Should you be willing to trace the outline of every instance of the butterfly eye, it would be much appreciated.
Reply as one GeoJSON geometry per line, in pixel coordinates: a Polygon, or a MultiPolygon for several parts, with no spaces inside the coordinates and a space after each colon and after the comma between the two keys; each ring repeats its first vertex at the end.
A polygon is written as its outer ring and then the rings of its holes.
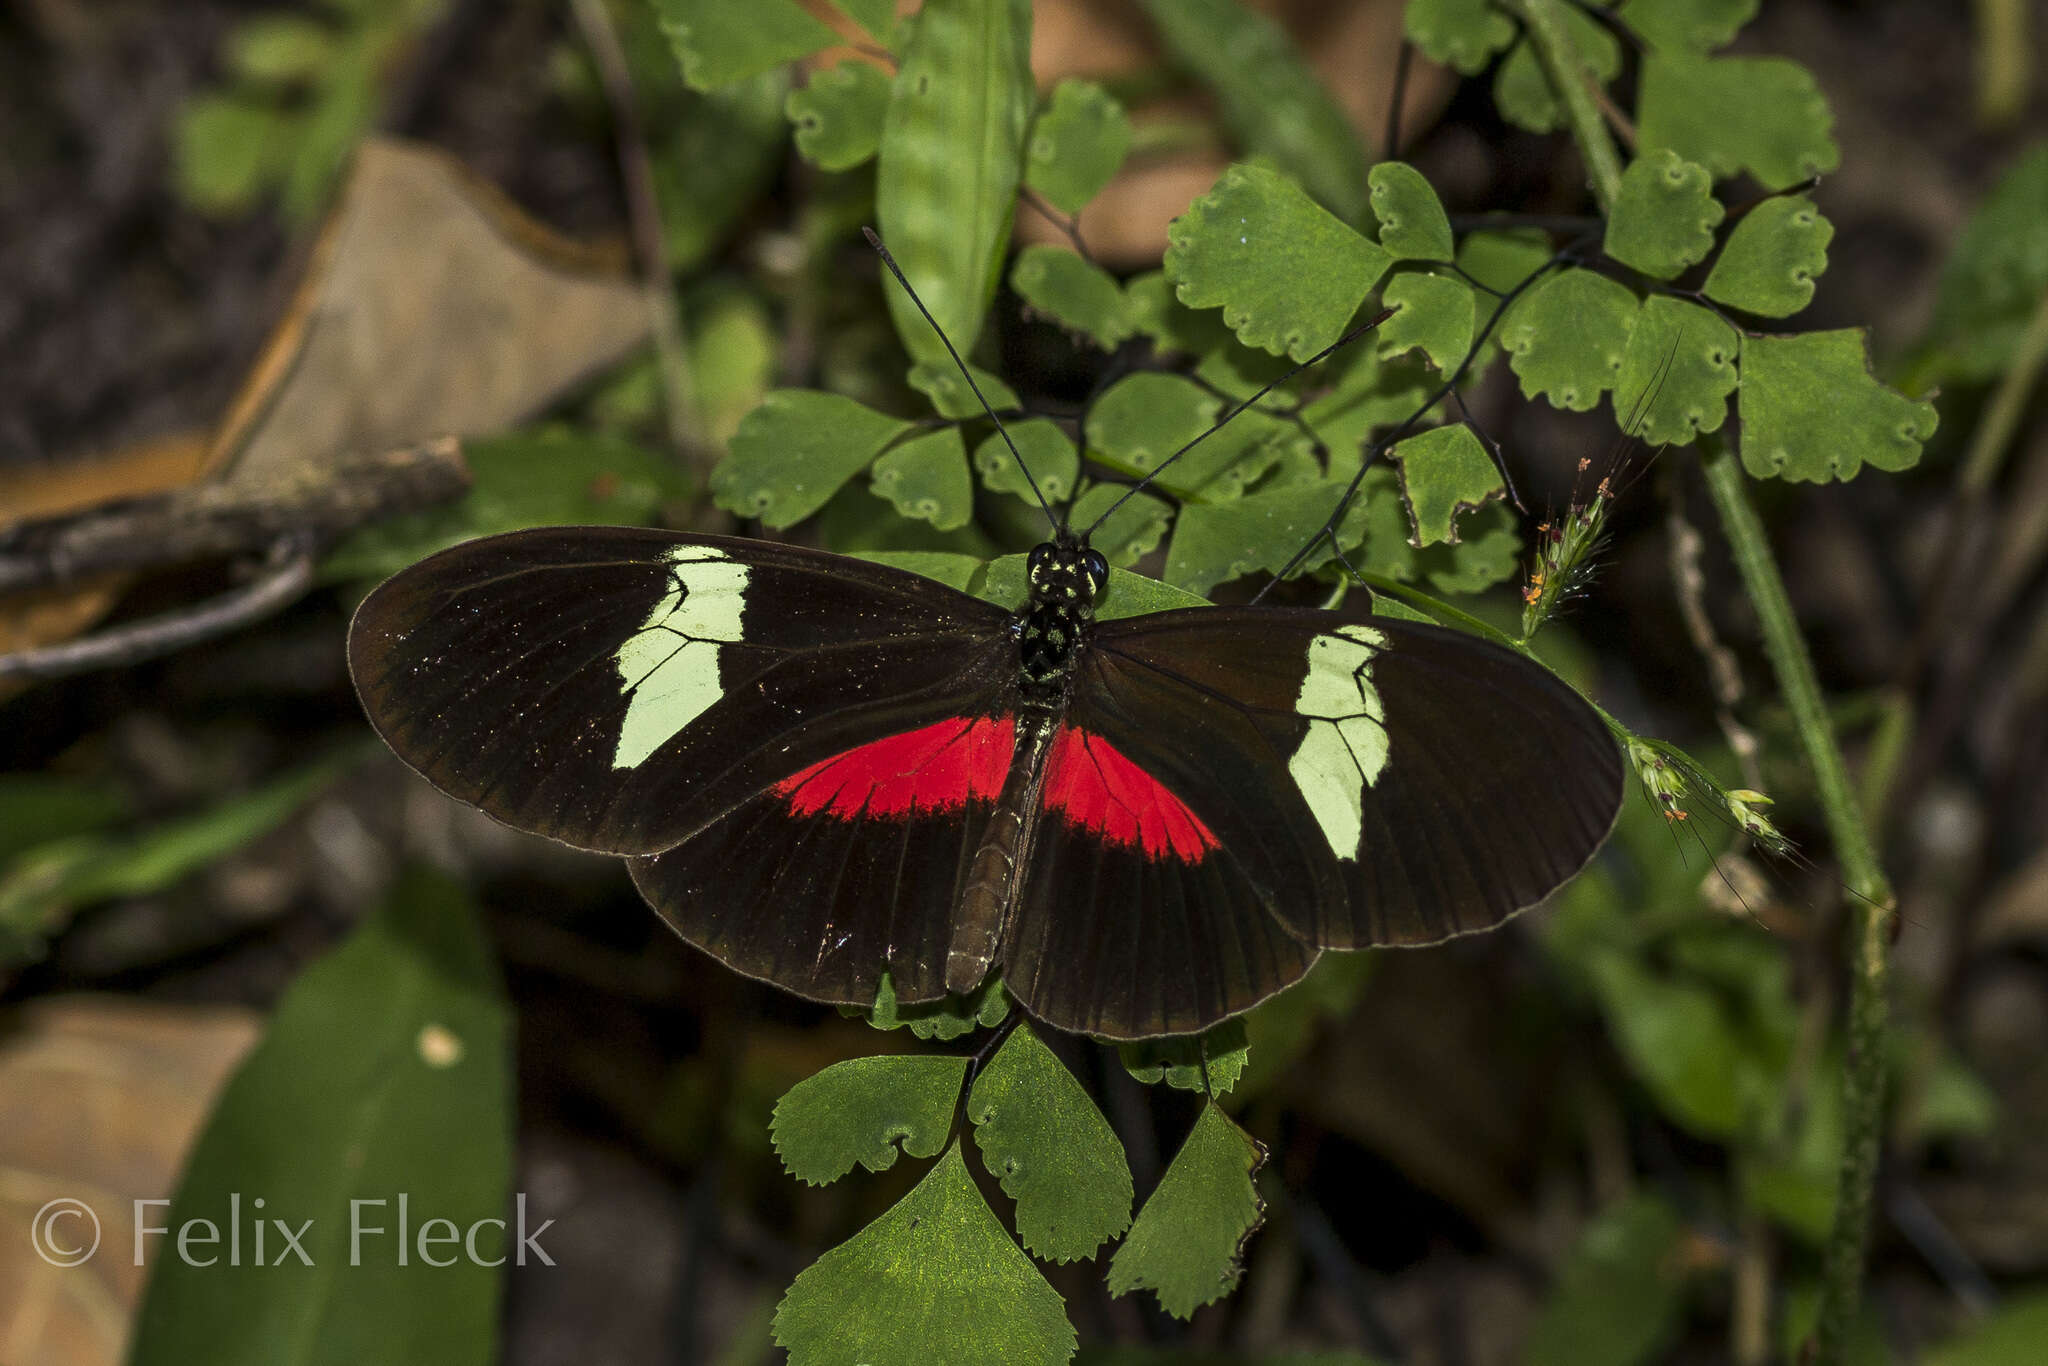
{"type": "Polygon", "coordinates": [[[1085,570],[1095,591],[1099,592],[1107,580],[1109,567],[1104,556],[1098,551],[1091,548],[1086,553],[1084,564],[1085,570]]]}
{"type": "Polygon", "coordinates": [[[1040,544],[1030,551],[1027,562],[1028,573],[1031,579],[1036,580],[1044,573],[1052,557],[1052,547],[1047,544],[1040,544]]]}

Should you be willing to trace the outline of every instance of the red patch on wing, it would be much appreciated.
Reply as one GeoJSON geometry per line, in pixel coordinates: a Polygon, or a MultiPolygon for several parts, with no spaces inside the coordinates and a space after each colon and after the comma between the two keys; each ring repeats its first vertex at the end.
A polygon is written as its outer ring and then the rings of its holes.
{"type": "Polygon", "coordinates": [[[1048,758],[1043,790],[1045,806],[1111,843],[1136,846],[1150,859],[1171,855],[1189,862],[1198,862],[1219,843],[1211,831],[1176,795],[1100,736],[1063,726],[1055,737],[1048,758]]]}
{"type": "Polygon", "coordinates": [[[858,746],[801,770],[775,784],[773,791],[789,799],[792,811],[801,816],[823,811],[846,820],[867,815],[905,815],[914,810],[935,811],[958,807],[971,800],[993,800],[999,795],[1015,749],[1013,717],[953,718],[858,746]]]}

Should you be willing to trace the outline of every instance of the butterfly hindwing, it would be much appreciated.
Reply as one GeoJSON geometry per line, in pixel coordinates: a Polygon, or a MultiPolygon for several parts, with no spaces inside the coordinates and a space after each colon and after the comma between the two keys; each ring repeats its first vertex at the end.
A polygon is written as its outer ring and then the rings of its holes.
{"type": "Polygon", "coordinates": [[[1130,836],[1142,823],[1128,801],[1059,808],[1060,773],[1049,765],[1043,825],[1005,952],[1006,979],[1026,1005],[1058,1025],[1109,1034],[1176,1032],[1256,1003],[1305,972],[1317,949],[1427,943],[1491,927],[1546,895],[1591,857],[1618,811],[1623,779],[1618,749],[1591,708],[1544,669],[1492,644],[1449,630],[1357,615],[1301,610],[1209,608],[1162,613],[1100,624],[1081,663],[1067,725],[1144,774],[1143,799],[1180,805],[1215,843],[1195,851],[1130,836]]]}
{"type": "Polygon", "coordinates": [[[397,753],[438,787],[509,824],[585,848],[637,856],[665,850],[788,774],[873,736],[966,715],[1009,682],[1013,669],[1003,610],[917,575],[793,546],[629,528],[547,528],[472,541],[443,552],[387,582],[365,600],[350,631],[351,670],[372,722],[397,753]]]}

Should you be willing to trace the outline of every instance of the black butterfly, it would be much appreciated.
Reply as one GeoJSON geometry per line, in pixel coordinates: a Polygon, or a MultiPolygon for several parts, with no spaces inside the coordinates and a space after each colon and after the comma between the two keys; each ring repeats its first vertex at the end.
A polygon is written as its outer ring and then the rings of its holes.
{"type": "Polygon", "coordinates": [[[349,633],[350,670],[373,726],[429,782],[504,822],[581,848],[626,856],[640,892],[683,937],[741,972],[818,1001],[869,1006],[887,974],[901,1004],[972,991],[996,968],[1011,996],[1049,1025],[1117,1040],[1192,1033],[1248,1008],[1302,977],[1323,948],[1424,944],[1494,927],[1568,880],[1606,838],[1622,798],[1620,752],[1595,710],[1548,672],[1513,652],[1458,632],[1350,611],[1195,607],[1097,622],[1107,561],[1048,511],[1055,533],[1028,557],[1029,602],[1014,612],[913,573],[797,546],[631,528],[546,528],[486,538],[442,552],[394,576],[364,600],[349,633]]]}

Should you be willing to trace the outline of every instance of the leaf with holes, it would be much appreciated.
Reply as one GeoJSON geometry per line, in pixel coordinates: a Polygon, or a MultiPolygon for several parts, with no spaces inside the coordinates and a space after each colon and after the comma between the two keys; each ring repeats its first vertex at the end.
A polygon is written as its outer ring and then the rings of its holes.
{"type": "Polygon", "coordinates": [[[790,1366],[849,1366],[869,1362],[975,1362],[979,1366],[1065,1366],[1077,1343],[1061,1299],[1004,1230],[974,1185],[956,1143],[907,1196],[845,1243],[825,1253],[793,1281],[774,1316],[774,1341],[789,1350],[790,1366]]]}
{"type": "Polygon", "coordinates": [[[1026,150],[1025,183],[1063,213],[1076,214],[1114,177],[1129,150],[1132,136],[1129,120],[1121,103],[1092,81],[1073,79],[1060,80],[1032,125],[1026,150]]]}
{"type": "Polygon", "coordinates": [[[1070,523],[1078,528],[1092,525],[1097,518],[1105,518],[1090,536],[1091,544],[1113,565],[1126,567],[1156,549],[1166,532],[1170,517],[1169,504],[1148,493],[1132,493],[1121,485],[1098,483],[1083,489],[1070,512],[1070,523]]]}
{"type": "Polygon", "coordinates": [[[832,30],[791,0],[756,0],[745,6],[735,6],[724,0],[654,0],[656,11],[689,86],[705,92],[752,77],[822,49],[838,40],[832,30]]]}
{"type": "Polygon", "coordinates": [[[1154,270],[1127,281],[1124,288],[1134,331],[1153,340],[1158,350],[1204,357],[1230,347],[1247,355],[1264,357],[1266,353],[1245,351],[1216,311],[1191,309],[1176,298],[1174,288],[1163,270],[1154,270]]]}
{"type": "Polygon", "coordinates": [[[1388,455],[1399,465],[1402,491],[1414,530],[1412,543],[1419,547],[1459,543],[1457,517],[1505,496],[1505,488],[1498,470],[1475,433],[1464,423],[1432,428],[1394,445],[1388,455]]]}
{"type": "Polygon", "coordinates": [[[973,380],[973,388],[961,374],[960,369],[950,358],[942,362],[918,362],[912,366],[905,381],[929,400],[940,417],[954,421],[983,417],[982,401],[975,396],[975,388],[991,407],[1000,412],[1018,409],[1020,402],[1014,390],[1002,379],[970,364],[966,367],[973,380]]]}
{"type": "Polygon", "coordinates": [[[776,1104],[770,1128],[775,1151],[790,1174],[814,1187],[829,1184],[849,1173],[856,1163],[875,1173],[893,1167],[899,1151],[915,1158],[935,1157],[947,1143],[956,1101],[966,1076],[967,1058],[930,1055],[882,1055],[846,1059],[794,1085],[776,1104]]]}
{"type": "Polygon", "coordinates": [[[1264,1150],[1211,1103],[1204,1106],[1194,1128],[1141,1211],[1111,1262],[1107,1285],[1114,1297],[1140,1289],[1151,1290],[1168,1313],[1185,1320],[1198,1308],[1231,1293],[1241,1276],[1241,1248],[1263,1217],[1263,1207],[1251,1179],[1265,1159],[1264,1150]]]}
{"type": "Polygon", "coordinates": [[[907,440],[875,460],[871,473],[872,491],[889,500],[902,516],[928,522],[942,531],[965,526],[972,514],[973,486],[967,466],[965,444],[957,427],[948,427],[907,440]]]}
{"type": "Polygon", "coordinates": [[[1640,409],[1636,434],[1649,445],[1685,445],[1700,433],[1719,430],[1726,416],[1726,397],[1736,389],[1738,337],[1733,327],[1705,308],[1659,295],[1645,300],[1630,336],[1614,388],[1621,413],[1640,409]]]}
{"type": "Polygon", "coordinates": [[[1086,415],[1082,436],[1090,456],[1113,465],[1124,474],[1145,475],[1209,430],[1223,410],[1223,401],[1185,377],[1154,371],[1144,371],[1119,379],[1097,397],[1086,415]]]}
{"type": "Polygon", "coordinates": [[[1196,1036],[1165,1037],[1121,1044],[1118,1049],[1120,1061],[1132,1078],[1146,1085],[1164,1084],[1171,1089],[1221,1096],[1233,1091],[1249,1059],[1248,1033],[1244,1017],[1233,1017],[1196,1036]]]}
{"type": "Polygon", "coordinates": [[[812,74],[806,85],[789,93],[785,106],[786,116],[795,129],[794,140],[799,153],[813,164],[827,171],[846,171],[871,159],[877,152],[890,93],[890,78],[878,68],[863,61],[849,60],[812,74]]]}
{"type": "MultiPolygon", "coordinates": [[[[872,1027],[886,1032],[903,1027],[920,1040],[945,1042],[999,1023],[1008,1015],[1009,997],[1000,985],[1000,976],[993,976],[965,997],[950,995],[935,1001],[909,1005],[898,1004],[891,974],[884,970],[874,1003],[866,1009],[856,1006],[839,1006],[842,1017],[863,1019],[872,1027]]],[[[932,552],[912,552],[905,554],[929,558],[932,552]]],[[[863,558],[885,559],[885,554],[873,553],[863,558]]],[[[971,573],[966,583],[958,586],[970,587],[974,579],[971,573]]]]}
{"type": "Polygon", "coordinates": [[[1366,208],[1362,171],[1370,161],[1349,120],[1283,29],[1273,19],[1234,0],[1140,0],[1175,62],[1193,71],[1216,96],[1223,122],[1238,144],[1252,155],[1269,160],[1304,186],[1315,199],[1346,221],[1357,222],[1366,208]]]}
{"type": "Polygon", "coordinates": [[[1816,482],[1853,478],[1865,464],[1894,473],[1914,466],[1937,425],[1934,405],[1911,399],[1883,385],[1870,371],[1861,328],[1792,335],[1744,338],[1741,363],[1742,460],[1752,476],[1816,482]]]}
{"type": "Polygon", "coordinates": [[[1730,177],[1746,170],[1769,189],[1784,189],[1810,177],[1834,171],[1841,157],[1831,134],[1833,116],[1812,74],[1796,62],[1779,58],[1704,58],[1652,53],[1643,63],[1637,143],[1642,156],[1660,148],[1707,167],[1717,177],[1730,177]]]}
{"type": "Polygon", "coordinates": [[[713,471],[710,482],[716,504],[743,517],[755,517],[771,528],[788,527],[817,511],[910,424],[836,395],[811,390],[776,390],[742,420],[729,445],[728,454],[713,471]]]}
{"type": "Polygon", "coordinates": [[[1757,205],[1735,226],[1702,287],[1706,296],[1729,306],[1767,317],[1784,317],[1801,311],[1812,299],[1815,277],[1824,272],[1833,228],[1808,199],[1773,198],[1757,205]]]}
{"type": "Polygon", "coordinates": [[[1636,295],[1622,284],[1591,271],[1576,268],[1563,271],[1538,285],[1502,325],[1498,334],[1525,397],[1544,396],[1553,406],[1572,411],[1590,411],[1616,382],[1641,304],[1636,295]]]}
{"type": "MultiPolygon", "coordinates": [[[[1192,504],[1182,509],[1176,524],[1164,574],[1167,583],[1205,596],[1216,584],[1258,571],[1277,573],[1332,514],[1349,481],[1333,481],[1294,485],[1217,504],[1192,504]]],[[[1339,540],[1346,548],[1358,544],[1365,510],[1354,500],[1339,525],[1339,540]]],[[[1331,559],[1326,541],[1314,546],[1300,567],[1310,570],[1331,559]]]]}
{"type": "Polygon", "coordinates": [[[1134,332],[1127,301],[1115,278],[1072,250],[1041,244],[1027,247],[1020,253],[1011,273],[1011,285],[1030,308],[1070,332],[1083,336],[1104,350],[1113,350],[1134,332]]]}
{"type": "MultiPolygon", "coordinates": [[[[1524,41],[1516,45],[1496,71],[1493,99],[1503,119],[1531,132],[1550,133],[1564,126],[1564,112],[1551,88],[1550,79],[1531,42],[1524,41]]],[[[1605,87],[1621,73],[1621,46],[1609,29],[1573,5],[1560,7],[1579,62],[1580,78],[1596,87],[1605,87]]]]}
{"type": "MultiPolygon", "coordinates": [[[[1036,99],[1029,69],[1030,11],[1028,0],[927,0],[909,24],[887,110],[876,172],[875,197],[881,235],[934,320],[964,356],[974,350],[1006,254],[1022,170],[1025,128],[1036,99]]],[[[903,290],[890,283],[885,290],[890,314],[905,348],[915,359],[943,365],[949,361],[944,345],[903,290]]],[[[735,13],[750,13],[752,6],[731,6],[735,13]]]]}
{"type": "Polygon", "coordinates": [[[1606,226],[1604,249],[1611,258],[1656,277],[1669,280],[1708,255],[1714,245],[1714,229],[1725,213],[1713,196],[1711,178],[1703,167],[1685,160],[1668,150],[1645,153],[1627,168],[1606,226]]]}
{"type": "MultiPolygon", "coordinates": [[[[1046,501],[1056,503],[1065,500],[1074,489],[1079,470],[1079,453],[1058,425],[1049,419],[1036,418],[1007,425],[1007,430],[1046,501]]],[[[1037,500],[1020,464],[1000,434],[992,432],[976,448],[973,461],[984,487],[992,492],[1013,494],[1037,506],[1037,500]]]]}
{"type": "Polygon", "coordinates": [[[1430,59],[1468,76],[1479,74],[1495,54],[1508,46],[1515,39],[1517,28],[1507,13],[1487,0],[1408,0],[1405,12],[1405,35],[1430,59]]]}
{"type": "Polygon", "coordinates": [[[1025,1247],[1040,1259],[1062,1262],[1091,1257],[1103,1241],[1120,1235],[1129,1227],[1134,1187],[1122,1144],[1084,1088],[1029,1026],[1019,1026],[974,1083],[966,1110],[985,1164],[1016,1204],[1016,1229],[1025,1247]]]}
{"type": "Polygon", "coordinates": [[[1165,268],[1182,302],[1193,308],[1222,307],[1224,321],[1244,344],[1302,361],[1335,342],[1391,260],[1387,253],[1315,204],[1298,186],[1273,171],[1242,164],[1233,166],[1169,228],[1165,268]]]}
{"type": "Polygon", "coordinates": [[[1448,377],[1467,356],[1475,328],[1475,301],[1470,287],[1454,277],[1421,271],[1409,271],[1396,274],[1382,290],[1383,303],[1397,310],[1374,332],[1379,357],[1384,361],[1411,350],[1420,351],[1441,376],[1448,377]]]}
{"type": "Polygon", "coordinates": [[[1379,244],[1396,259],[1451,260],[1453,253],[1453,239],[1449,220],[1434,189],[1420,173],[1405,163],[1389,160],[1374,166],[1368,175],[1372,208],[1380,226],[1379,244]]]}

